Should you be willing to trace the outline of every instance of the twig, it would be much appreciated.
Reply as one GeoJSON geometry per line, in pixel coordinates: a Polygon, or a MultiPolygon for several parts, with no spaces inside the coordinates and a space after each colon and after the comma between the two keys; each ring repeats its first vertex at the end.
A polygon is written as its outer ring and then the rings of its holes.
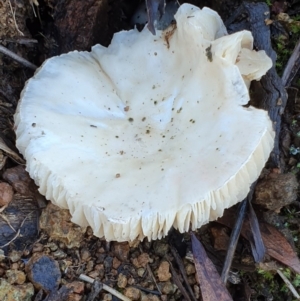
{"type": "MultiPolygon", "coordinates": [[[[4,214],[0,214],[1,217],[8,225],[14,232],[17,232],[11,224],[9,220],[4,214]]],[[[4,209],[9,205],[7,205],[3,206],[0,210],[0,212],[4,211],[1,209],[5,208],[4,209]]]]}
{"type": "Polygon", "coordinates": [[[286,65],[282,76],[282,80],[283,84],[285,87],[289,87],[291,84],[294,78],[298,72],[300,67],[300,40],[299,40],[294,49],[286,65]]]}
{"type": "Polygon", "coordinates": [[[297,300],[300,299],[300,297],[298,293],[292,284],[282,272],[278,269],[277,268],[277,272],[279,275],[283,280],[289,289],[297,300]]]}
{"type": "Polygon", "coordinates": [[[234,227],[231,234],[230,239],[228,246],[228,249],[225,260],[221,276],[222,280],[223,283],[226,284],[229,272],[233,258],[236,248],[241,229],[245,216],[248,202],[246,197],[242,202],[239,207],[238,212],[238,216],[234,227]]]}
{"type": "Polygon", "coordinates": [[[184,287],[177,274],[171,262],[169,261],[171,272],[173,279],[173,280],[175,284],[179,289],[186,301],[192,301],[189,295],[184,287]]]}
{"type": "MultiPolygon", "coordinates": [[[[5,205],[0,208],[0,212],[1,213],[8,207],[8,204],[5,205]]],[[[7,221],[4,217],[2,218],[6,220],[4,221],[7,221]]],[[[3,215],[0,214],[1,216],[3,215]]]]}
{"type": "Polygon", "coordinates": [[[147,264],[146,266],[148,274],[150,275],[154,282],[158,291],[159,291],[160,295],[162,295],[162,293],[157,283],[150,267],[148,263],[147,264]]]}
{"type": "Polygon", "coordinates": [[[5,47],[1,45],[0,46],[0,52],[10,57],[21,64],[31,69],[36,70],[37,68],[37,66],[35,65],[23,58],[13,52],[9,50],[5,47]]]}
{"type": "Polygon", "coordinates": [[[16,27],[16,29],[20,35],[21,34],[23,37],[24,35],[24,33],[23,32],[19,30],[16,20],[15,16],[16,10],[17,9],[13,10],[11,3],[11,1],[9,0],[8,1],[12,15],[15,27],[16,27]]]}
{"type": "Polygon", "coordinates": [[[170,245],[170,249],[172,254],[173,255],[176,262],[182,275],[185,282],[188,290],[194,301],[197,301],[196,296],[195,298],[194,293],[188,281],[188,280],[184,266],[182,262],[182,260],[178,254],[178,253],[174,246],[170,245]]]}
{"type": "Polygon", "coordinates": [[[98,280],[94,280],[93,284],[92,285],[92,289],[89,295],[88,296],[86,301],[94,301],[95,297],[96,299],[97,297],[103,288],[103,283],[99,282],[98,280]]]}
{"type": "MultiPolygon", "coordinates": [[[[162,293],[156,281],[151,269],[149,264],[147,263],[146,265],[147,271],[150,276],[155,284],[158,291],[159,291],[160,295],[162,295],[162,293]]],[[[143,253],[144,252],[142,247],[140,244],[139,248],[141,253],[143,253]]]]}
{"type": "Polygon", "coordinates": [[[160,292],[152,290],[145,288],[142,287],[137,285],[134,285],[132,286],[138,289],[147,293],[160,296],[161,294],[160,292]]]}
{"type": "Polygon", "coordinates": [[[4,41],[6,42],[15,43],[23,45],[37,44],[38,42],[38,40],[24,37],[20,37],[16,38],[6,38],[4,41]]]}
{"type": "MultiPolygon", "coordinates": [[[[103,289],[120,299],[124,301],[132,301],[132,300],[123,295],[116,290],[103,283],[103,289]]],[[[87,275],[81,274],[79,277],[79,279],[87,282],[93,284],[95,280],[87,275]]]]}
{"type": "Polygon", "coordinates": [[[23,220],[18,230],[15,235],[9,242],[5,244],[0,246],[0,248],[3,248],[7,246],[13,242],[13,241],[17,239],[20,234],[21,230],[21,229],[23,226],[26,220],[33,211],[29,213],[28,213],[23,220]]]}

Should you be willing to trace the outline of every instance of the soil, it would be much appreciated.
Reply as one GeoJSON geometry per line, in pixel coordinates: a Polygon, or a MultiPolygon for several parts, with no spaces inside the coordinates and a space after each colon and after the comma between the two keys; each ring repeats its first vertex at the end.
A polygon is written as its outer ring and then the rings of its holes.
{"type": "MultiPolygon", "coordinates": [[[[113,288],[131,300],[201,300],[201,293],[197,281],[195,265],[191,256],[191,242],[189,234],[179,234],[174,230],[164,239],[150,242],[110,243],[93,236],[91,229],[83,229],[71,223],[68,211],[57,208],[38,193],[37,188],[25,170],[25,163],[16,149],[13,117],[20,94],[27,80],[34,75],[34,71],[8,56],[0,53],[0,175],[1,179],[0,196],[0,300],[120,300],[104,288],[103,284],[113,288]],[[80,278],[82,274],[96,280],[93,284],[80,278]],[[181,288],[185,276],[190,287],[190,292],[187,283],[181,288]],[[189,291],[186,296],[182,289],[189,291]],[[179,270],[181,264],[184,272],[179,270]]],[[[90,50],[91,46],[98,43],[108,46],[115,32],[131,29],[130,19],[141,0],[3,0],[0,4],[0,45],[39,67],[47,58],[74,50],[90,50]]],[[[298,96],[299,76],[296,72],[287,90],[289,96],[285,111],[281,112],[278,133],[278,150],[262,173],[255,191],[253,203],[260,222],[268,222],[281,231],[291,247],[282,246],[283,258],[299,254],[299,211],[300,205],[297,193],[300,173],[300,104],[298,96]]],[[[246,234],[239,239],[227,286],[234,300],[291,300],[296,299],[275,271],[281,268],[299,292],[300,278],[293,271],[296,266],[267,255],[264,265],[256,266],[246,234]]],[[[266,1],[272,11],[271,20],[272,44],[278,55],[277,70],[281,75],[299,38],[300,28],[298,22],[300,10],[300,1],[266,1]],[[282,20],[282,13],[286,14],[286,19],[282,20]]],[[[213,222],[199,229],[196,234],[204,246],[209,257],[219,272],[221,272],[232,226],[223,222],[213,222]]],[[[200,7],[207,6],[219,12],[224,21],[229,20],[242,2],[237,0],[225,1],[193,0],[188,2],[200,7]]],[[[252,87],[252,95],[260,97],[259,87],[252,87]]],[[[263,81],[259,84],[264,87],[263,81]]]]}

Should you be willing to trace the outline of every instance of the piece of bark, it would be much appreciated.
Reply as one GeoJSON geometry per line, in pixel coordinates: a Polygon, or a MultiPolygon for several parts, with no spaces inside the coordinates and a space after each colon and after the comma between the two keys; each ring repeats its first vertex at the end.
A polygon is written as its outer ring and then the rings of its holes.
{"type": "Polygon", "coordinates": [[[251,85],[251,103],[260,108],[267,110],[273,123],[276,134],[274,148],[271,154],[271,160],[274,167],[284,168],[282,161],[280,159],[279,136],[281,129],[281,115],[283,114],[287,99],[287,94],[281,79],[278,75],[275,68],[276,58],[276,54],[271,45],[270,32],[269,24],[268,26],[265,21],[270,18],[269,8],[265,2],[253,3],[243,2],[242,6],[237,10],[235,12],[226,23],[229,32],[234,32],[246,29],[251,31],[254,38],[254,47],[258,50],[264,50],[273,61],[273,66],[260,81],[253,81],[251,85]],[[241,20],[239,19],[242,15],[246,16],[241,20]],[[233,22],[238,19],[237,24],[233,22]]]}
{"type": "Polygon", "coordinates": [[[88,50],[95,44],[103,41],[108,34],[109,30],[108,25],[109,9],[108,0],[84,0],[86,1],[78,0],[51,0],[51,4],[54,8],[53,17],[57,43],[59,49],[58,53],[64,53],[75,50],[88,50]]]}
{"type": "Polygon", "coordinates": [[[19,194],[15,194],[13,201],[9,205],[2,214],[4,218],[0,216],[0,246],[8,244],[16,250],[24,250],[24,248],[37,239],[38,235],[38,222],[39,214],[37,206],[35,201],[31,198],[22,198],[19,194]],[[20,235],[18,235],[15,240],[14,238],[16,235],[18,230],[20,230],[20,235]],[[23,220],[24,221],[23,226],[22,224],[23,220]],[[22,225],[21,229],[19,228],[22,225]]]}

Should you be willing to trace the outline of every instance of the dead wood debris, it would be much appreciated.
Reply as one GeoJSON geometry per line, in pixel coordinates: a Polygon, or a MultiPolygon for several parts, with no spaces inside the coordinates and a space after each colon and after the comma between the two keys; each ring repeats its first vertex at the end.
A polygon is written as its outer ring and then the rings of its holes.
{"type": "Polygon", "coordinates": [[[203,300],[218,301],[222,300],[223,301],[231,301],[233,300],[222,281],[221,278],[213,264],[207,256],[205,251],[203,247],[199,241],[193,233],[191,237],[194,260],[197,273],[197,279],[201,289],[202,298],[203,300]]]}
{"type": "MultiPolygon", "coordinates": [[[[30,212],[30,214],[29,212],[23,220],[20,226],[15,235],[9,242],[5,244],[0,246],[0,248],[3,248],[9,245],[15,240],[19,237],[21,230],[26,220],[33,212],[30,212]]],[[[15,231],[15,229],[9,224],[11,228],[15,231]]]]}
{"type": "MultiPolygon", "coordinates": [[[[101,283],[103,289],[107,291],[115,296],[120,299],[124,301],[131,301],[130,299],[120,293],[116,290],[110,287],[103,283],[101,283]]],[[[86,276],[88,275],[81,274],[79,277],[79,279],[87,282],[93,284],[95,280],[93,278],[86,276]]]]}
{"type": "Polygon", "coordinates": [[[37,66],[35,65],[23,58],[13,52],[9,50],[5,47],[1,45],[0,46],[0,52],[10,57],[11,58],[24,66],[33,70],[36,70],[37,68],[37,66]]]}
{"type": "MultiPolygon", "coordinates": [[[[188,291],[193,301],[196,301],[196,298],[192,289],[189,283],[186,273],[185,268],[183,264],[182,260],[179,255],[177,251],[174,246],[170,245],[170,249],[172,254],[173,255],[176,262],[178,266],[185,283],[188,291]]],[[[175,271],[171,263],[172,273],[172,274],[176,272],[175,271]]],[[[184,296],[186,295],[184,294],[183,294],[184,296]]]]}

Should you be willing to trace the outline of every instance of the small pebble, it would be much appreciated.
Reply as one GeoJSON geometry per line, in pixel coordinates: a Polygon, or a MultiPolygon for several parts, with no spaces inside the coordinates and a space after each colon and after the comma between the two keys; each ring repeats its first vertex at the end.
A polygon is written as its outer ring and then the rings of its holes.
{"type": "Polygon", "coordinates": [[[139,277],[143,277],[145,273],[145,269],[143,268],[139,268],[137,271],[137,273],[139,277]]]}
{"type": "Polygon", "coordinates": [[[113,259],[113,264],[112,264],[114,269],[118,269],[121,264],[121,261],[117,259],[119,258],[115,257],[113,259]]]}
{"type": "Polygon", "coordinates": [[[13,261],[13,263],[18,261],[20,260],[22,255],[23,255],[22,251],[18,251],[14,250],[12,251],[8,254],[8,258],[9,258],[12,263],[13,261]]]}
{"type": "Polygon", "coordinates": [[[86,268],[86,272],[91,272],[92,271],[94,267],[94,263],[93,260],[89,260],[87,263],[86,268]]]}
{"type": "Polygon", "coordinates": [[[112,301],[113,299],[111,294],[104,294],[102,298],[103,301],[112,301]]]}
{"type": "Polygon", "coordinates": [[[120,273],[118,276],[118,280],[117,284],[119,288],[125,288],[127,285],[127,278],[124,274],[120,273]]]}
{"type": "Polygon", "coordinates": [[[169,281],[165,282],[163,282],[158,284],[162,293],[167,295],[174,294],[176,290],[177,287],[174,285],[169,281]]]}
{"type": "Polygon", "coordinates": [[[157,271],[157,276],[159,280],[160,281],[165,282],[163,281],[168,281],[171,277],[171,275],[169,271],[170,265],[167,261],[162,261],[159,266],[159,267],[157,271]]]}
{"type": "Polygon", "coordinates": [[[113,244],[113,248],[115,256],[122,262],[122,261],[126,261],[128,260],[129,252],[130,248],[128,243],[120,243],[116,242],[113,244]]]}
{"type": "Polygon", "coordinates": [[[19,263],[15,262],[16,263],[12,263],[10,268],[13,270],[18,270],[19,268],[19,263]]]}
{"type": "Polygon", "coordinates": [[[132,260],[133,265],[138,268],[142,267],[146,267],[146,266],[150,261],[151,263],[151,259],[147,253],[142,253],[142,254],[132,260]]]}
{"type": "Polygon", "coordinates": [[[195,266],[192,264],[188,264],[185,266],[185,270],[188,276],[191,275],[195,274],[196,270],[195,271],[195,266]]]}
{"type": "Polygon", "coordinates": [[[7,281],[11,284],[23,284],[25,282],[26,278],[26,276],[24,272],[16,270],[7,270],[6,273],[7,281]]]}
{"type": "Polygon", "coordinates": [[[79,294],[83,294],[84,292],[84,283],[80,281],[72,281],[74,282],[67,283],[66,286],[68,288],[72,288],[74,293],[79,294]]]}
{"type": "Polygon", "coordinates": [[[141,291],[138,289],[133,287],[129,287],[125,289],[124,295],[129,298],[133,300],[139,300],[141,296],[141,291]]]}
{"type": "Polygon", "coordinates": [[[57,259],[63,259],[67,257],[67,255],[63,250],[59,249],[57,250],[56,251],[52,253],[53,257],[57,259]]]}
{"type": "Polygon", "coordinates": [[[32,253],[41,252],[43,251],[44,247],[44,245],[40,243],[35,243],[34,246],[33,244],[32,253]]]}
{"type": "Polygon", "coordinates": [[[81,260],[84,262],[88,261],[91,257],[91,254],[89,250],[85,248],[81,250],[81,260]]]}

